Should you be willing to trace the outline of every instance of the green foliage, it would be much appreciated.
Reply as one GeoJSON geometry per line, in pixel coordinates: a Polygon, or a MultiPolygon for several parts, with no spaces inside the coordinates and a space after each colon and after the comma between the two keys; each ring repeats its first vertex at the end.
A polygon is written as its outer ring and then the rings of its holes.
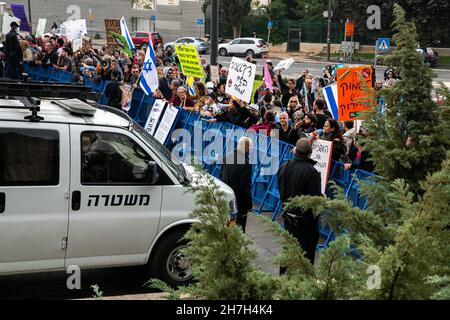
{"type": "Polygon", "coordinates": [[[394,12],[396,17],[393,28],[396,33],[393,39],[396,45],[395,49],[385,60],[388,65],[394,66],[403,79],[390,88],[382,91],[386,102],[386,111],[384,115],[378,112],[379,105],[373,107],[374,112],[368,114],[366,123],[369,130],[369,136],[366,142],[367,149],[370,150],[377,172],[389,181],[393,181],[398,178],[404,179],[416,195],[421,193],[419,181],[424,180],[427,174],[438,171],[450,145],[450,141],[444,133],[448,131],[450,122],[443,116],[448,108],[438,106],[432,99],[431,92],[433,88],[432,83],[432,72],[415,51],[417,43],[417,34],[414,24],[406,21],[404,12],[401,7],[395,5],[394,12]]]}
{"type": "Polygon", "coordinates": [[[450,298],[450,276],[445,276],[441,277],[437,276],[432,276],[427,278],[427,282],[430,284],[440,287],[439,291],[435,293],[432,297],[432,299],[441,300],[449,300],[450,298]]]}
{"type": "Polygon", "coordinates": [[[223,193],[215,182],[213,177],[208,175],[198,167],[190,189],[196,196],[196,207],[191,214],[192,218],[198,220],[187,233],[186,238],[191,242],[183,253],[189,258],[193,275],[197,282],[187,288],[180,288],[177,292],[171,291],[173,298],[175,294],[185,293],[191,296],[206,299],[256,300],[263,299],[270,299],[277,285],[277,280],[262,272],[252,265],[252,259],[256,257],[256,252],[248,247],[250,242],[237,225],[230,225],[229,206],[223,193]]]}
{"type": "Polygon", "coordinates": [[[166,294],[167,299],[172,300],[180,300],[181,298],[180,291],[171,287],[164,282],[158,279],[150,279],[145,285],[149,287],[149,288],[158,289],[162,291],[166,294]]]}
{"type": "Polygon", "coordinates": [[[101,291],[98,285],[91,285],[91,288],[94,292],[93,298],[96,300],[100,300],[103,299],[103,291],[101,291]]]}

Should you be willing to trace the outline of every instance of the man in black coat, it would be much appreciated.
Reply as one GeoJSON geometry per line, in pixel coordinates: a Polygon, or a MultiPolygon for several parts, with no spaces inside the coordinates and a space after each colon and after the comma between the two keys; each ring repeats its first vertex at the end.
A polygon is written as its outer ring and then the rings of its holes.
{"type": "Polygon", "coordinates": [[[229,154],[227,154],[223,160],[223,165],[221,175],[221,180],[233,189],[237,202],[237,224],[242,227],[244,234],[247,221],[247,214],[253,207],[251,191],[252,167],[249,161],[249,153],[252,147],[252,140],[247,137],[242,137],[239,141],[237,150],[229,154]]]}
{"type": "Polygon", "coordinates": [[[7,76],[11,79],[18,79],[18,70],[20,70],[21,63],[23,62],[23,53],[19,43],[17,30],[20,26],[15,22],[11,22],[10,27],[11,25],[11,31],[6,35],[5,48],[5,53],[7,56],[8,67],[7,76]]]}
{"type": "MultiPolygon", "coordinates": [[[[312,150],[310,140],[305,138],[297,140],[294,158],[283,164],[278,172],[278,182],[281,200],[284,205],[292,197],[304,195],[321,196],[321,178],[319,173],[313,166],[317,163],[309,158],[312,150]]],[[[298,240],[301,247],[305,253],[306,258],[314,265],[315,251],[319,238],[318,221],[310,211],[304,211],[298,208],[298,210],[287,212],[283,212],[283,216],[286,230],[298,240]]],[[[280,268],[280,273],[284,272],[285,268],[280,268]]]]}

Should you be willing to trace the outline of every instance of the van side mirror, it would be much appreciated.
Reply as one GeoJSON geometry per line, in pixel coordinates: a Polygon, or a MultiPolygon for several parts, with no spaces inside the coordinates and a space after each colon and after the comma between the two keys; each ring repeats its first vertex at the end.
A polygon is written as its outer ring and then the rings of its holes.
{"type": "Polygon", "coordinates": [[[147,182],[148,182],[153,185],[157,183],[159,180],[158,166],[157,166],[156,162],[152,161],[150,161],[148,162],[147,175],[147,182]]]}

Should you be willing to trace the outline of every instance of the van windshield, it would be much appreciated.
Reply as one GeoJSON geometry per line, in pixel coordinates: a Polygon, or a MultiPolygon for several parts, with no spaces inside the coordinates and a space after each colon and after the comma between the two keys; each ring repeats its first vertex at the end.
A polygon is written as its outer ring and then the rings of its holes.
{"type": "Polygon", "coordinates": [[[172,156],[171,152],[151,135],[144,129],[140,125],[133,121],[133,128],[134,132],[156,152],[156,154],[160,159],[170,170],[175,176],[180,183],[187,183],[188,179],[185,168],[182,163],[172,156]]]}

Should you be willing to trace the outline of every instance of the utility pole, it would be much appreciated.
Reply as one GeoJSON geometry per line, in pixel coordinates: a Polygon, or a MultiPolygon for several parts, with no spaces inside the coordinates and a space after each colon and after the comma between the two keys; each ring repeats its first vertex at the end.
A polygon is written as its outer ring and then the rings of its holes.
{"type": "Polygon", "coordinates": [[[28,0],[28,8],[29,20],[30,32],[32,35],[32,22],[31,7],[31,0],[28,0]]]}
{"type": "Polygon", "coordinates": [[[210,63],[213,67],[218,65],[217,56],[218,58],[218,46],[219,14],[219,0],[212,0],[212,4],[211,25],[211,48],[210,63]]]}
{"type": "Polygon", "coordinates": [[[328,16],[327,35],[327,61],[330,61],[331,41],[331,14],[332,16],[331,9],[331,0],[329,0],[328,3],[328,16]]]}

